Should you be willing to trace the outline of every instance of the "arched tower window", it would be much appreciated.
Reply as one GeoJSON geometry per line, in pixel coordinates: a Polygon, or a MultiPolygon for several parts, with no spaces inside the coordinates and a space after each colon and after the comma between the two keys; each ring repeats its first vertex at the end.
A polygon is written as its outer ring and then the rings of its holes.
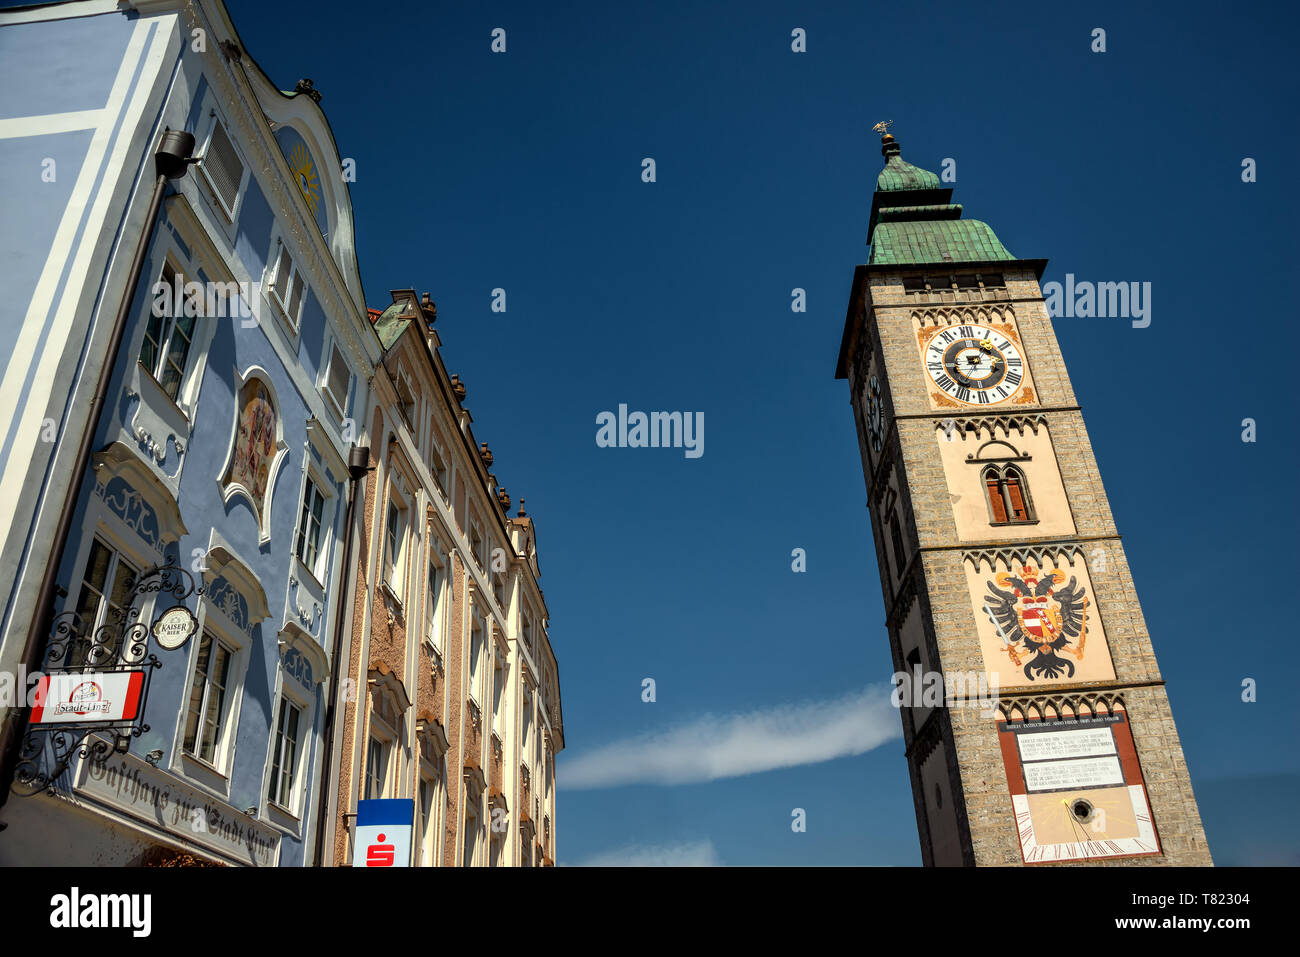
{"type": "Polygon", "coordinates": [[[1016,466],[1008,466],[1004,471],[1003,485],[1009,510],[1009,521],[1029,521],[1027,502],[1027,489],[1023,475],[1016,466]]]}
{"type": "Polygon", "coordinates": [[[1009,524],[1032,523],[1036,520],[1033,515],[1028,486],[1023,472],[1013,464],[1004,467],[988,466],[982,475],[991,524],[1009,524]]]}

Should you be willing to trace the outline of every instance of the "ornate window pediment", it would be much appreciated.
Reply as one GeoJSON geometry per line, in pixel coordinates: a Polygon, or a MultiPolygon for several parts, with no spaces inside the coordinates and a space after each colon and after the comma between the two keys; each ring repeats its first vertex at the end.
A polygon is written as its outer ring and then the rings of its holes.
{"type": "Polygon", "coordinates": [[[267,598],[258,578],[252,569],[214,529],[211,534],[209,547],[205,556],[203,575],[207,601],[243,630],[250,633],[253,627],[271,615],[267,598]]]}
{"type": "Polygon", "coordinates": [[[447,753],[449,742],[445,729],[440,720],[430,712],[424,712],[417,716],[416,730],[422,756],[430,762],[435,762],[447,753]]]}
{"type": "Polygon", "coordinates": [[[482,770],[475,763],[467,762],[464,769],[463,776],[467,789],[469,801],[475,804],[479,801],[483,792],[487,787],[487,782],[482,770]]]}
{"type": "Polygon", "coordinates": [[[96,478],[94,494],[102,500],[107,509],[134,531],[156,551],[161,553],[165,545],[175,542],[188,533],[175,499],[150,467],[142,461],[138,453],[121,442],[115,441],[93,456],[93,466],[96,478]]]}
{"type": "Polygon", "coordinates": [[[316,687],[328,676],[330,671],[328,659],[324,650],[308,632],[293,621],[285,624],[278,637],[278,642],[281,654],[282,664],[286,671],[297,676],[304,687],[316,687]]]}
{"type": "Polygon", "coordinates": [[[402,681],[386,664],[380,662],[370,670],[368,681],[375,710],[385,722],[396,728],[403,719],[411,706],[411,700],[402,681]]]}

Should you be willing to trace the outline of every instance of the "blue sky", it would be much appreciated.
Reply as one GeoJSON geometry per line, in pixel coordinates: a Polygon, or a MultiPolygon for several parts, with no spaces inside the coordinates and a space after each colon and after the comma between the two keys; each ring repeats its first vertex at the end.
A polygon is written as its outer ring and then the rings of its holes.
{"type": "Polygon", "coordinates": [[[1050,259],[1044,280],[1151,281],[1152,325],[1138,330],[1122,319],[1060,319],[1056,325],[1141,597],[1217,862],[1300,862],[1300,831],[1290,814],[1298,773],[1295,712],[1285,701],[1299,661],[1294,620],[1297,446],[1290,417],[1300,366],[1291,300],[1297,249],[1289,175],[1296,156],[1295,13],[1183,3],[1162,12],[1121,4],[709,4],[284,4],[231,0],[230,11],[251,54],[282,89],[311,76],[344,155],[358,161],[352,192],[362,275],[372,306],[400,286],[432,291],[447,365],[467,382],[476,435],[494,448],[498,478],[537,520],[552,639],[560,662],[568,750],[559,759],[558,862],[625,859],[736,864],[919,864],[920,856],[897,714],[883,743],[844,728],[880,726],[871,691],[892,672],[847,386],[832,376],[854,264],[863,262],[871,190],[882,161],[872,123],[892,118],[906,159],[930,171],[956,160],[955,198],[1020,257],[1050,259]],[[595,416],[618,407],[704,412],[704,456],[689,460],[678,450],[597,448],[595,416]],[[752,740],[783,727],[796,753],[842,755],[829,760],[700,781],[699,753],[721,751],[739,772],[784,760],[752,740]],[[642,756],[652,735],[661,782],[580,788],[565,785],[578,768],[590,784],[609,754],[642,756]],[[791,288],[807,289],[808,312],[790,312],[791,288]],[[1242,678],[1258,679],[1258,702],[1241,702],[1242,678]],[[1242,158],[1258,161],[1258,183],[1241,182],[1242,158]],[[807,573],[791,573],[792,548],[807,549],[807,573]],[[1090,52],[1092,28],[1107,30],[1107,53],[1090,52]],[[507,53],[489,52],[494,27],[506,29],[507,53]],[[807,810],[807,833],[791,832],[791,809],[807,810]],[[807,30],[807,53],[790,52],[793,28],[807,30]],[[657,183],[641,182],[642,158],[656,159],[657,183]],[[1240,441],[1244,417],[1257,420],[1258,442],[1240,441]],[[641,701],[642,678],[656,679],[657,701],[641,701]],[[489,310],[496,287],[508,294],[505,314],[489,310]]]}

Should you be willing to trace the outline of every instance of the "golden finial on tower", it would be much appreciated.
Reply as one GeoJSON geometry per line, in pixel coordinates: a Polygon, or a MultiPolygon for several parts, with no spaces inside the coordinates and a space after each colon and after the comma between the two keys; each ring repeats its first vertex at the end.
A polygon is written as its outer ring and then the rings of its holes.
{"type": "Polygon", "coordinates": [[[900,151],[899,144],[889,130],[893,123],[892,119],[874,124],[872,130],[881,134],[881,154],[887,158],[898,155],[900,151]]]}

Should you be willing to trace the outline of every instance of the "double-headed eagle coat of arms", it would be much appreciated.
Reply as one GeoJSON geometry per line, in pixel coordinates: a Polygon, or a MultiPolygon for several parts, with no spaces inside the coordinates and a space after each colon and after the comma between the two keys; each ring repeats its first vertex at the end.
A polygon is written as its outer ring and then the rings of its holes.
{"type": "Polygon", "coordinates": [[[1020,576],[1000,572],[987,585],[990,594],[985,597],[984,609],[993,623],[1013,664],[1021,666],[1021,655],[1034,655],[1022,668],[1027,679],[1073,677],[1076,665],[1058,653],[1072,654],[1078,661],[1082,659],[1086,638],[1086,617],[1088,601],[1075,576],[1071,576],[1064,588],[1059,587],[1066,579],[1066,574],[1057,568],[1041,578],[1035,565],[1027,564],[1021,567],[1020,576]],[[995,586],[1012,589],[1005,591],[995,586]]]}

